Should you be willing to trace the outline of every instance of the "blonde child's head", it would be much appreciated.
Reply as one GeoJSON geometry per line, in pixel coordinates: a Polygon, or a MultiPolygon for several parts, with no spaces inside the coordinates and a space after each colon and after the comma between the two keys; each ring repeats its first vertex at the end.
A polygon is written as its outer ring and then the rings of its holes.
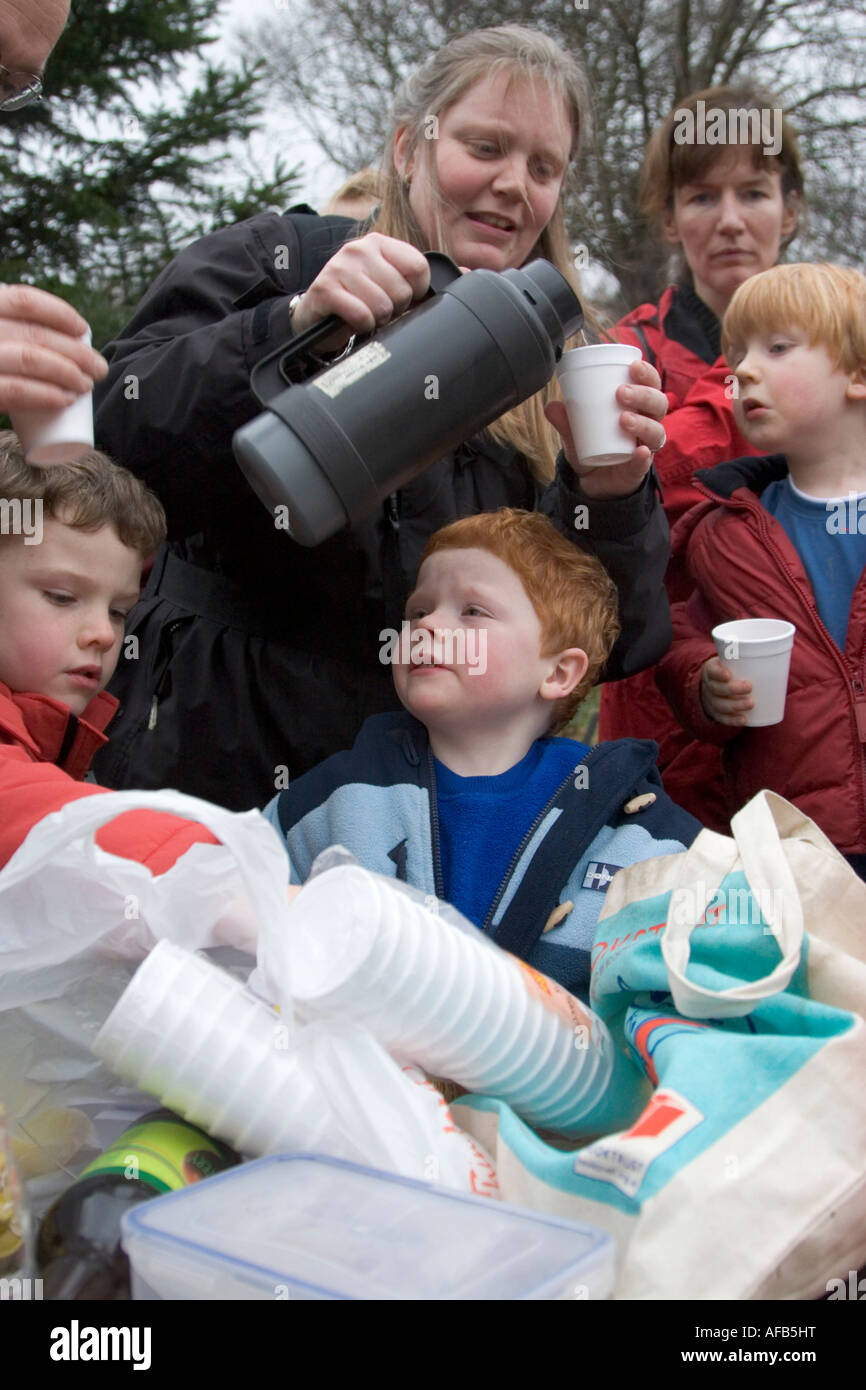
{"type": "Polygon", "coordinates": [[[796,263],[776,266],[751,277],[737,289],[724,316],[722,328],[722,351],[732,365],[742,356],[750,339],[769,332],[799,329],[808,339],[810,346],[825,348],[837,368],[851,373],[866,364],[866,276],[854,269],[823,263],[796,263]]]}
{"type": "Polygon", "coordinates": [[[333,193],[322,211],[324,215],[335,214],[351,217],[360,222],[369,218],[371,212],[380,202],[384,192],[386,181],[381,171],[373,167],[366,167],[352,175],[333,193]]]}

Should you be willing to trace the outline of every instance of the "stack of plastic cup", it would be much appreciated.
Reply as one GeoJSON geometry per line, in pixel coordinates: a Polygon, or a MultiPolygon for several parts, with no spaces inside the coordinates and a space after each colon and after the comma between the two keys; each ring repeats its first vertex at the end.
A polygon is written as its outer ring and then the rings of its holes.
{"type": "Polygon", "coordinates": [[[141,965],[95,1039],[92,1050],[116,1072],[197,1126],[248,1154],[257,1155],[290,1150],[324,1148],[336,1156],[355,1157],[355,1152],[332,1120],[297,1049],[286,1046],[278,1014],[246,991],[243,984],[204,958],[163,939],[141,965]]]}
{"type": "Polygon", "coordinates": [[[584,1133],[590,1112],[600,1130],[634,1118],[638,1076],[628,1060],[617,1052],[604,1023],[564,990],[481,938],[460,930],[377,876],[344,865],[309,881],[293,904],[291,948],[293,994],[305,1017],[347,1017],[367,1027],[388,1051],[467,1088],[508,1102],[529,1123],[568,1134],[584,1133]]]}

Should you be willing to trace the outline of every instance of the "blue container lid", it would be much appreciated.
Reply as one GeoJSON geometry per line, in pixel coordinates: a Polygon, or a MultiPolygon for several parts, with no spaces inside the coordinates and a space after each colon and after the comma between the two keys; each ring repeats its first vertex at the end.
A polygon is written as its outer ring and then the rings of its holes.
{"type": "Polygon", "coordinates": [[[375,1300],[562,1299],[606,1298],[614,1281],[614,1247],[610,1234],[583,1224],[315,1154],[290,1154],[262,1158],[131,1209],[123,1218],[123,1242],[136,1278],[156,1297],[173,1299],[301,1297],[375,1300]]]}

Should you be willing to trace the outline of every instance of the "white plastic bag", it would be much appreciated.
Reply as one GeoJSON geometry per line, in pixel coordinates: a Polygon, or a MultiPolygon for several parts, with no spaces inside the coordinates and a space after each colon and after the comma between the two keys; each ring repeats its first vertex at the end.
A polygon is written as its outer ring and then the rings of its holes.
{"type": "MultiPolygon", "coordinates": [[[[331,1112],[340,1131],[339,1155],[386,1171],[480,1195],[499,1197],[495,1171],[489,1156],[475,1140],[455,1125],[448,1105],[421,1069],[395,1062],[365,1027],[334,1019],[300,1026],[296,1034],[304,1059],[315,1075],[323,1106],[331,1112]]],[[[327,1151],[338,1153],[336,1144],[327,1151]]]]}
{"type": "Polygon", "coordinates": [[[107,793],[77,800],[38,822],[0,874],[0,1093],[13,1123],[14,1148],[37,1211],[133,1119],[153,1106],[152,1098],[122,1084],[93,1055],[89,1045],[153,941],[164,936],[191,949],[237,941],[253,951],[257,924],[266,918],[275,924],[272,950],[278,952],[288,911],[285,855],[272,828],[256,811],[239,814],[173,791],[107,793]],[[222,843],[194,845],[166,872],[155,878],[143,864],[102,851],[93,840],[99,828],[127,810],[166,811],[206,825],[222,843]]]}
{"type": "Polygon", "coordinates": [[[237,944],[246,940],[252,953],[255,947],[254,923],[269,919],[273,925],[272,950],[280,949],[287,912],[285,855],[272,828],[257,811],[237,813],[174,791],[145,792],[129,791],[78,799],[37,823],[0,874],[0,1008],[10,1007],[17,987],[26,993],[27,973],[62,964],[98,942],[103,958],[110,950],[122,958],[141,959],[156,939],[167,937],[192,949],[228,943],[233,923],[237,924],[237,944]],[[194,844],[170,869],[155,878],[144,864],[101,850],[94,840],[97,829],[132,809],[166,812],[203,824],[221,841],[220,845],[194,844]]]}
{"type": "MultiPolygon", "coordinates": [[[[142,1112],[155,1107],[153,1098],[122,1082],[93,1053],[90,1045],[155,940],[166,938],[189,950],[258,939],[260,993],[276,1006],[290,1045],[302,1039],[294,1031],[288,946],[290,926],[285,853],[273,829],[258,812],[235,813],[174,791],[113,793],[77,800],[37,824],[0,874],[0,1092],[17,1124],[16,1150],[37,1214],[88,1162],[142,1112]],[[170,870],[155,878],[143,865],[102,851],[93,840],[99,827],[128,810],[166,811],[207,825],[222,844],[192,846],[170,870]]],[[[421,1073],[399,1067],[366,1031],[336,1022],[303,1029],[302,1048],[325,1098],[339,1118],[344,1139],[363,1161],[414,1177],[496,1195],[495,1175],[488,1158],[472,1139],[456,1130],[440,1096],[421,1073]]],[[[235,957],[235,972],[246,978],[252,960],[235,957]]]]}

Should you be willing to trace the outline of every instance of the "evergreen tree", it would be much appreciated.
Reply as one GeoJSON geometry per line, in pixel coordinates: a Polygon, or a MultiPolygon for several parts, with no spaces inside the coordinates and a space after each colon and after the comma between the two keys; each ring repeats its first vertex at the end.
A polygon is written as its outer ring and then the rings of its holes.
{"type": "Polygon", "coordinates": [[[143,291],[181,245],[194,237],[271,207],[285,207],[299,174],[278,159],[265,178],[249,171],[239,185],[228,145],[248,137],[259,122],[264,100],[262,65],[242,61],[232,70],[209,62],[201,55],[214,40],[220,0],[81,0],[46,67],[45,101],[0,117],[0,172],[4,194],[0,211],[0,280],[33,282],[66,298],[92,323],[95,345],[104,344],[126,322],[143,291]],[[219,182],[229,174],[233,180],[230,193],[219,182]]]}

